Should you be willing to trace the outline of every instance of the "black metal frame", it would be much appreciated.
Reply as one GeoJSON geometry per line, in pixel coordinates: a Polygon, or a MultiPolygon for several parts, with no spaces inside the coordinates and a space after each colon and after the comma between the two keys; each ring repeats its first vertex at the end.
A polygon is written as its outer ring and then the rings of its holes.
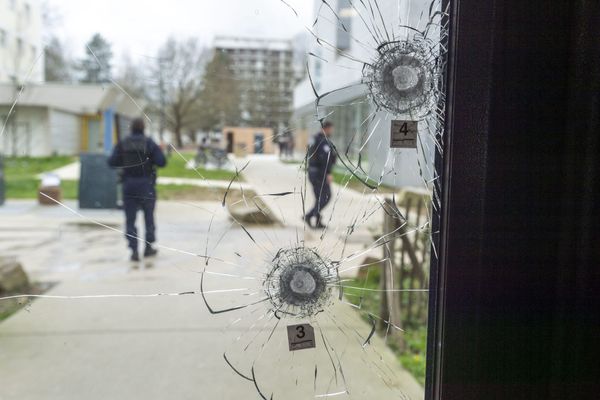
{"type": "Polygon", "coordinates": [[[432,266],[431,318],[429,327],[427,399],[577,399],[600,398],[600,364],[593,356],[592,348],[600,338],[599,303],[600,225],[598,168],[600,164],[600,3],[596,0],[453,0],[451,4],[451,25],[448,70],[448,108],[443,178],[443,208],[440,223],[439,264],[432,266]]]}

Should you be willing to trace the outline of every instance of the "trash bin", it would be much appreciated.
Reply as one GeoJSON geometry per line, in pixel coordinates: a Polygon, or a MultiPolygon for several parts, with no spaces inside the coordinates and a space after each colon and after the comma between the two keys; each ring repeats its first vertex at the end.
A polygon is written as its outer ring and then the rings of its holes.
{"type": "Polygon", "coordinates": [[[81,171],[79,185],[79,209],[117,209],[117,190],[118,176],[116,171],[108,166],[108,156],[101,154],[84,153],[80,155],[81,171]]]}
{"type": "Polygon", "coordinates": [[[4,169],[4,161],[2,156],[0,156],[0,206],[4,205],[5,199],[5,188],[4,169]]]}

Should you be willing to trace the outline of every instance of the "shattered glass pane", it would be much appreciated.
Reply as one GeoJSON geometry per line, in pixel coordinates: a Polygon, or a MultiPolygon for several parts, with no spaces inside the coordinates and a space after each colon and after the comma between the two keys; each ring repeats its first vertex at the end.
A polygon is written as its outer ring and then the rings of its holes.
{"type": "MultiPolygon", "coordinates": [[[[125,234],[119,211],[80,210],[74,202],[41,190],[39,198],[57,208],[27,210],[24,202],[5,205],[2,227],[6,232],[0,251],[38,268],[28,272],[39,285],[29,290],[0,290],[0,306],[28,305],[4,321],[0,307],[0,365],[16,360],[10,370],[0,367],[0,376],[9,376],[13,381],[0,394],[20,393],[30,370],[39,373],[57,356],[57,372],[68,362],[59,351],[40,342],[28,343],[39,356],[5,349],[19,347],[27,337],[55,336],[69,346],[75,355],[66,372],[87,380],[94,372],[80,367],[88,361],[109,369],[121,363],[134,366],[136,357],[162,369],[162,379],[177,383],[178,389],[157,388],[145,375],[135,388],[185,399],[187,386],[210,397],[271,399],[342,398],[423,399],[430,263],[437,261],[435,219],[441,210],[438,163],[442,155],[445,108],[445,66],[448,26],[447,2],[438,0],[315,0],[314,15],[309,16],[307,49],[303,53],[304,72],[294,91],[294,111],[288,126],[267,129],[250,126],[244,134],[221,122],[222,132],[213,138],[219,151],[186,152],[173,140],[164,149],[170,153],[169,163],[186,165],[186,176],[168,176],[159,170],[158,193],[179,190],[177,198],[158,202],[159,256],[121,269],[123,254],[116,250],[125,234]],[[305,215],[326,191],[313,188],[311,173],[315,133],[326,130],[332,123],[336,133],[324,137],[329,156],[325,163],[336,160],[329,203],[324,209],[318,230],[305,222],[305,215]],[[115,355],[85,358],[81,353],[102,354],[111,346],[104,337],[93,343],[77,337],[124,334],[153,334],[144,346],[126,339],[115,355]],[[271,156],[275,143],[296,144],[289,160],[271,156]],[[166,339],[157,337],[172,329],[179,333],[166,339]],[[14,235],[16,226],[35,235],[14,235]],[[194,383],[180,377],[194,370],[194,383]],[[61,315],[74,315],[73,319],[54,319],[61,315]],[[248,135],[242,146],[236,136],[248,135]],[[173,369],[164,370],[161,358],[173,369]]],[[[123,104],[162,134],[170,117],[163,108],[173,92],[189,90],[196,78],[185,81],[185,75],[202,62],[204,55],[189,45],[188,56],[166,66],[175,55],[150,57],[156,75],[136,78],[149,81],[160,89],[157,93],[134,93],[125,83],[109,77],[102,85],[109,102],[123,104]]],[[[10,105],[0,107],[0,142],[8,156],[22,115],[43,95],[25,76],[21,85],[12,88],[10,105]]],[[[232,80],[249,84],[234,66],[224,69],[213,63],[220,88],[233,87],[232,80]]],[[[269,7],[281,8],[301,22],[305,16],[294,1],[272,0],[269,7]]],[[[51,370],[41,385],[66,384],[65,376],[51,370]]],[[[249,107],[234,125],[242,126],[261,111],[249,107]]],[[[87,47],[101,74],[110,68],[92,48],[87,47]]],[[[250,63],[261,66],[279,62],[260,58],[255,48],[250,63]]],[[[149,161],[144,149],[139,149],[139,160],[123,168],[139,167],[149,161]]],[[[217,52],[234,58],[238,52],[226,48],[217,52]]],[[[123,395],[103,388],[99,393],[109,397],[123,395]]],[[[144,245],[148,237],[128,234],[144,245]]],[[[251,102],[266,107],[266,99],[251,102]]],[[[39,57],[33,61],[30,72],[35,70],[39,57]]],[[[326,172],[320,183],[327,186],[326,172]]],[[[202,69],[211,73],[207,62],[202,69]]]]}

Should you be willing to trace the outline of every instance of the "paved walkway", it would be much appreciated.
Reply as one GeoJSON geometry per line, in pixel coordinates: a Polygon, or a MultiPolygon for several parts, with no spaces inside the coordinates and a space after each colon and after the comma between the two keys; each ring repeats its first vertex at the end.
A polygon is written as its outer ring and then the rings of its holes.
{"type": "MultiPolygon", "coordinates": [[[[270,340],[265,338],[263,324],[256,324],[245,311],[215,316],[209,315],[200,295],[170,297],[79,299],[40,299],[0,324],[0,400],[137,399],[258,399],[253,384],[239,377],[225,364],[222,355],[243,331],[256,339],[248,352],[236,353],[247,362],[256,361],[262,384],[280,394],[275,399],[305,399],[313,397],[314,363],[319,362],[319,375],[333,381],[334,374],[327,370],[330,360],[320,341],[318,350],[305,350],[292,355],[288,352],[283,323],[270,340]],[[250,351],[258,349],[263,355],[259,357],[250,351]],[[262,343],[271,344],[261,350],[262,343]]],[[[198,291],[204,259],[161,247],[159,257],[152,262],[129,263],[122,234],[109,229],[121,229],[122,215],[116,211],[82,211],[80,217],[60,207],[39,207],[32,201],[10,202],[0,209],[0,254],[19,256],[33,280],[56,283],[47,295],[153,294],[198,291]],[[89,220],[98,220],[110,228],[100,228],[89,220]]],[[[217,203],[182,204],[173,202],[160,202],[157,211],[160,244],[191,253],[204,253],[208,238],[212,256],[235,260],[249,269],[261,267],[278,245],[294,242],[297,233],[294,227],[267,229],[248,227],[261,246],[253,243],[242,229],[233,227],[217,203]]],[[[400,389],[411,399],[422,399],[423,391],[398,364],[379,338],[373,339],[372,347],[365,349],[355,339],[353,331],[369,333],[369,328],[352,309],[342,305],[331,310],[332,319],[321,327],[340,357],[351,395],[337,398],[399,398],[400,389]],[[392,377],[392,389],[385,386],[378,377],[384,371],[392,377]],[[334,323],[344,327],[344,335],[334,323]]],[[[213,276],[210,289],[236,288],[229,278],[213,276]]],[[[219,293],[212,300],[224,299],[219,293]]],[[[74,201],[66,204],[75,209],[74,201]]]]}
{"type": "Polygon", "coordinates": [[[342,258],[356,252],[360,252],[369,244],[373,242],[374,235],[381,232],[383,221],[383,212],[380,208],[381,196],[365,194],[334,184],[331,202],[323,213],[328,229],[323,232],[306,229],[302,217],[313,205],[315,200],[312,189],[300,164],[287,164],[280,162],[276,156],[257,156],[244,160],[237,160],[238,168],[249,162],[244,174],[245,179],[259,195],[267,195],[261,198],[285,225],[296,230],[299,237],[303,237],[309,245],[332,250],[332,258],[342,258]],[[271,194],[283,193],[291,191],[293,195],[283,196],[267,196],[271,194]]]}
{"type": "MultiPolygon", "coordinates": [[[[245,182],[235,184],[235,189],[253,190],[274,214],[275,219],[282,222],[284,226],[294,229],[298,241],[303,241],[309,246],[327,250],[327,255],[332,259],[343,259],[352,255],[362,253],[373,240],[374,235],[380,232],[383,222],[383,214],[380,204],[383,200],[382,196],[359,192],[334,184],[331,202],[323,213],[328,229],[324,231],[315,231],[306,228],[301,216],[315,203],[312,188],[307,180],[301,164],[292,164],[282,163],[276,155],[251,155],[242,159],[230,158],[231,162],[239,169],[246,167],[243,172],[245,182]],[[273,194],[294,192],[285,196],[272,196],[273,194]]],[[[158,184],[187,185],[211,188],[226,189],[231,183],[227,181],[207,180],[159,176],[158,184]]],[[[79,180],[80,163],[76,162],[53,171],[63,180],[79,180]]],[[[357,266],[364,257],[360,256],[354,262],[357,266]]],[[[381,251],[368,255],[377,256],[381,251]]]]}

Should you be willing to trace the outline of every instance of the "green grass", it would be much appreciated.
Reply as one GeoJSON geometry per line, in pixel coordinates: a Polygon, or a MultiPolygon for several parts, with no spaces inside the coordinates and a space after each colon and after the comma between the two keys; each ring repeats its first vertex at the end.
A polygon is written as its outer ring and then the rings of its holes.
{"type": "MultiPolygon", "coordinates": [[[[20,310],[29,306],[30,302],[23,302],[16,299],[12,299],[0,302],[0,322],[4,321],[16,313],[20,310]]],[[[52,283],[39,283],[33,282],[25,288],[21,288],[13,292],[0,292],[0,296],[8,296],[21,294],[24,291],[33,295],[40,295],[52,288],[56,284],[52,283]]]]}
{"type": "MultiPolygon", "coordinates": [[[[21,309],[27,305],[27,303],[23,303],[13,299],[0,303],[0,322],[4,321],[13,315],[21,309]]],[[[18,293],[0,293],[0,295],[5,296],[20,294],[18,293]]]]}
{"type": "Polygon", "coordinates": [[[295,160],[285,159],[281,160],[280,158],[280,162],[284,163],[282,164],[296,165],[300,165],[304,163],[304,160],[295,160]]]}
{"type": "MultiPolygon", "coordinates": [[[[381,269],[376,265],[369,267],[368,279],[366,276],[360,276],[355,279],[344,284],[345,286],[369,289],[379,289],[379,284],[381,269]]],[[[377,315],[380,314],[379,306],[381,299],[381,292],[372,291],[368,293],[368,295],[363,297],[362,304],[364,309],[377,315]]],[[[353,303],[356,303],[360,296],[365,294],[363,290],[347,288],[343,291],[353,303]]],[[[361,274],[364,270],[366,273],[366,269],[362,269],[361,274]]],[[[368,317],[364,319],[368,322],[368,317]]]]}
{"type": "MultiPolygon", "coordinates": [[[[38,197],[38,191],[40,183],[40,180],[33,178],[26,178],[22,179],[6,179],[6,198],[13,199],[34,199],[38,197]]],[[[61,181],[62,195],[63,199],[78,199],[78,181],[70,181],[61,181]]]]}
{"type": "Polygon", "coordinates": [[[78,199],[78,191],[79,181],[72,181],[68,180],[66,181],[62,181],[61,184],[63,199],[75,200],[78,199]]]}
{"type": "MultiPolygon", "coordinates": [[[[217,189],[213,188],[209,189],[190,185],[157,185],[158,200],[178,200],[201,201],[222,201],[225,193],[225,189],[217,189]]],[[[38,197],[39,180],[35,179],[24,179],[19,181],[12,180],[7,182],[6,188],[7,192],[7,198],[14,199],[34,199],[38,197]]],[[[62,194],[62,198],[66,200],[78,200],[78,181],[66,180],[61,182],[62,194]]],[[[231,193],[235,193],[234,189],[231,193]]]]}
{"type": "Polygon", "coordinates": [[[21,199],[36,198],[40,181],[34,178],[14,178],[9,176],[5,178],[5,188],[6,198],[15,199],[21,199]]]}
{"type": "MultiPolygon", "coordinates": [[[[193,202],[204,201],[213,201],[222,202],[226,194],[227,190],[223,188],[208,188],[189,185],[157,185],[157,196],[159,200],[193,201],[193,202]]],[[[244,198],[250,199],[257,195],[252,191],[245,190],[243,197],[241,191],[235,188],[228,191],[226,200],[228,205],[242,201],[244,198]]],[[[260,204],[265,208],[264,204],[260,204]]]]}
{"type": "Polygon", "coordinates": [[[13,310],[0,310],[0,322],[1,322],[11,316],[15,311],[13,310]]]}
{"type": "MultiPolygon", "coordinates": [[[[75,157],[58,156],[41,158],[25,157],[12,157],[4,159],[5,192],[8,199],[37,199],[40,181],[36,176],[42,173],[51,171],[76,161],[75,157]]],[[[194,198],[203,199],[216,199],[222,194],[212,190],[207,190],[193,186],[159,185],[159,198],[164,199],[190,199],[194,198]]],[[[167,167],[158,171],[160,176],[201,179],[197,172],[185,168],[185,161],[175,153],[170,159],[167,167]]],[[[209,180],[231,180],[235,174],[231,171],[221,170],[207,170],[200,167],[198,170],[203,177],[209,180]]],[[[74,200],[78,199],[78,181],[63,180],[61,184],[63,199],[74,200]]],[[[183,154],[187,158],[191,158],[194,154],[183,154]]]]}
{"type": "MultiPolygon", "coordinates": [[[[390,341],[390,346],[405,369],[410,372],[421,385],[425,385],[426,359],[426,348],[427,330],[426,326],[409,327],[401,334],[405,349],[401,350],[390,341]]],[[[347,282],[343,285],[360,288],[379,289],[379,284],[381,267],[376,264],[369,268],[369,273],[367,277],[366,273],[366,269],[363,269],[357,278],[347,282]]],[[[370,292],[368,296],[364,296],[362,303],[362,309],[376,315],[380,315],[381,292],[370,292]]],[[[344,292],[350,301],[356,304],[358,297],[362,292],[358,289],[345,289],[344,292]]],[[[363,318],[368,321],[367,317],[363,318]]]]}
{"type": "Polygon", "coordinates": [[[402,364],[417,380],[421,385],[425,385],[426,363],[427,330],[425,326],[413,329],[408,329],[403,334],[403,335],[407,348],[403,353],[397,354],[402,364]]]}
{"type": "Polygon", "coordinates": [[[4,159],[4,168],[6,178],[22,178],[34,176],[44,172],[48,172],[76,161],[76,157],[64,156],[55,156],[53,157],[42,157],[38,158],[30,157],[9,157],[4,159]]]}
{"type": "MultiPolygon", "coordinates": [[[[348,188],[362,193],[364,190],[367,193],[371,192],[372,190],[357,178],[347,171],[334,170],[333,174],[333,179],[335,183],[339,185],[344,186],[348,183],[348,188]]],[[[392,193],[397,192],[397,190],[389,186],[382,184],[378,186],[378,182],[372,179],[368,179],[367,182],[369,185],[378,187],[378,191],[384,193],[392,193]]]]}
{"type": "MultiPolygon", "coordinates": [[[[223,197],[225,193],[225,189],[210,189],[189,185],[157,185],[158,199],[163,200],[217,201],[222,201],[223,197]]],[[[39,180],[35,179],[24,179],[20,180],[9,180],[6,185],[7,195],[6,197],[12,199],[34,199],[38,197],[39,180]]],[[[66,200],[78,200],[78,181],[66,180],[61,182],[62,194],[62,198],[66,200]]]]}
{"type": "MultiPolygon", "coordinates": [[[[4,160],[4,170],[6,197],[13,199],[21,199],[36,198],[38,191],[40,181],[36,176],[42,173],[51,171],[74,162],[77,158],[66,156],[56,156],[54,157],[43,157],[39,158],[27,157],[9,157],[4,160]]],[[[70,189],[69,195],[72,193],[72,186],[67,183],[64,187],[70,189]]]]}
{"type": "Polygon", "coordinates": [[[227,190],[218,188],[206,188],[190,185],[157,185],[157,196],[159,200],[176,200],[199,201],[222,201],[227,190]]]}
{"type": "MultiPolygon", "coordinates": [[[[198,173],[194,170],[186,169],[186,162],[177,153],[173,153],[169,159],[166,167],[159,169],[159,176],[166,177],[200,179],[204,178],[208,180],[223,180],[230,181],[235,176],[235,172],[224,170],[209,170],[202,168],[197,168],[198,173]]],[[[181,153],[188,160],[193,159],[196,155],[192,153],[181,153]]]]}

